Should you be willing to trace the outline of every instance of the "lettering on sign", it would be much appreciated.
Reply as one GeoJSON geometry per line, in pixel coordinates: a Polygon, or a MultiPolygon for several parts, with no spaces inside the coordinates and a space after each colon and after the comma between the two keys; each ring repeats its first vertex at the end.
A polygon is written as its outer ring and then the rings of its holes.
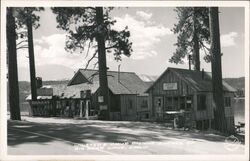
{"type": "Polygon", "coordinates": [[[163,83],[163,90],[177,90],[177,82],[175,83],[163,83]]]}
{"type": "Polygon", "coordinates": [[[100,105],[100,110],[107,110],[107,105],[100,105]]]}
{"type": "Polygon", "coordinates": [[[104,97],[102,96],[98,96],[98,101],[99,103],[103,103],[104,101],[104,97]]]}

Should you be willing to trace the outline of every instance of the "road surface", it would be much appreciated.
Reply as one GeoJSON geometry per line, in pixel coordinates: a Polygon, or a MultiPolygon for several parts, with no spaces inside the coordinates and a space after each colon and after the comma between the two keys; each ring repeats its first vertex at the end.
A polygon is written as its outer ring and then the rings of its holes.
{"type": "Polygon", "coordinates": [[[12,121],[8,120],[8,154],[13,155],[97,155],[117,155],[121,154],[132,155],[142,155],[183,154],[244,154],[244,145],[239,143],[233,143],[223,136],[216,135],[208,132],[187,131],[179,130],[173,130],[167,127],[163,124],[143,122],[117,121],[82,120],[65,119],[57,118],[38,118],[26,117],[22,116],[23,121],[12,121]]]}

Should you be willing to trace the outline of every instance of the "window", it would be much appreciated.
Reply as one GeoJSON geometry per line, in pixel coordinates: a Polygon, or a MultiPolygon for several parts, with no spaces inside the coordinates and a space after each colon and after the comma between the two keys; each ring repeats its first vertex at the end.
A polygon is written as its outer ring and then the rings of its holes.
{"type": "Polygon", "coordinates": [[[161,101],[160,97],[158,100],[158,107],[161,107],[162,102],[161,101]]]}
{"type": "Polygon", "coordinates": [[[180,109],[185,110],[185,98],[184,97],[180,97],[180,109]]]}
{"type": "Polygon", "coordinates": [[[173,109],[175,110],[179,110],[178,103],[178,97],[173,97],[173,109]]]}
{"type": "Polygon", "coordinates": [[[131,99],[129,101],[129,109],[132,109],[133,107],[133,103],[131,99]]]}
{"type": "Polygon", "coordinates": [[[186,109],[189,110],[192,108],[192,98],[190,97],[186,97],[186,109]]]}
{"type": "Polygon", "coordinates": [[[206,108],[206,95],[198,95],[197,98],[197,110],[205,110],[206,108]]]}
{"type": "Polygon", "coordinates": [[[66,106],[69,106],[70,105],[69,101],[66,101],[66,106]]]}
{"type": "Polygon", "coordinates": [[[224,106],[227,107],[231,107],[231,101],[230,97],[225,97],[224,100],[224,106]]]}
{"type": "Polygon", "coordinates": [[[141,106],[141,108],[147,108],[148,106],[148,101],[147,100],[143,100],[141,106]]]}
{"type": "Polygon", "coordinates": [[[165,97],[165,111],[172,110],[173,109],[172,102],[172,97],[165,97]]]}

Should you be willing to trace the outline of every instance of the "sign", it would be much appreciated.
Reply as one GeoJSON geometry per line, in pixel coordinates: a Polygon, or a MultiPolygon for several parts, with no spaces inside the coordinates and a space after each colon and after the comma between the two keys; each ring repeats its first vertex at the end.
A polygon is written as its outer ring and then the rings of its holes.
{"type": "Polygon", "coordinates": [[[107,110],[107,105],[100,105],[100,110],[107,110]]]}
{"type": "Polygon", "coordinates": [[[163,83],[163,90],[177,90],[177,82],[175,83],[163,83]]]}
{"type": "Polygon", "coordinates": [[[104,97],[102,96],[98,96],[98,102],[100,103],[104,102],[104,97]]]}
{"type": "Polygon", "coordinates": [[[190,100],[188,100],[185,102],[191,104],[193,102],[190,100]]]}
{"type": "Polygon", "coordinates": [[[53,88],[38,88],[37,91],[37,96],[53,96],[53,88]]]}

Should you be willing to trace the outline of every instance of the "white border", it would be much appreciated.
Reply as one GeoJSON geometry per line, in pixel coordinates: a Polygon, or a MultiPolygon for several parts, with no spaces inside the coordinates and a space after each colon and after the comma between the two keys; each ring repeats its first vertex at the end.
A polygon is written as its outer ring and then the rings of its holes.
{"type": "Polygon", "coordinates": [[[121,1],[83,1],[77,0],[79,1],[52,1],[44,0],[42,1],[38,0],[30,1],[14,0],[16,1],[8,0],[2,0],[1,3],[1,73],[1,89],[0,128],[0,147],[1,151],[0,155],[2,160],[26,160],[24,161],[33,160],[60,160],[58,159],[67,160],[111,160],[178,160],[235,160],[249,160],[249,2],[247,1],[189,1],[121,1]],[[21,155],[15,156],[7,155],[7,111],[7,106],[6,99],[7,101],[6,90],[6,67],[6,32],[5,34],[6,26],[6,11],[5,6],[14,6],[18,7],[27,6],[41,6],[45,7],[56,6],[86,6],[91,6],[113,6],[128,7],[126,6],[135,7],[165,7],[188,6],[208,6],[231,7],[245,7],[245,117],[246,125],[245,150],[245,154],[243,155],[176,155],[114,155],[110,156],[90,155],[66,155],[68,156],[60,155],[53,156],[47,155],[39,155],[33,156],[21,155]]]}

